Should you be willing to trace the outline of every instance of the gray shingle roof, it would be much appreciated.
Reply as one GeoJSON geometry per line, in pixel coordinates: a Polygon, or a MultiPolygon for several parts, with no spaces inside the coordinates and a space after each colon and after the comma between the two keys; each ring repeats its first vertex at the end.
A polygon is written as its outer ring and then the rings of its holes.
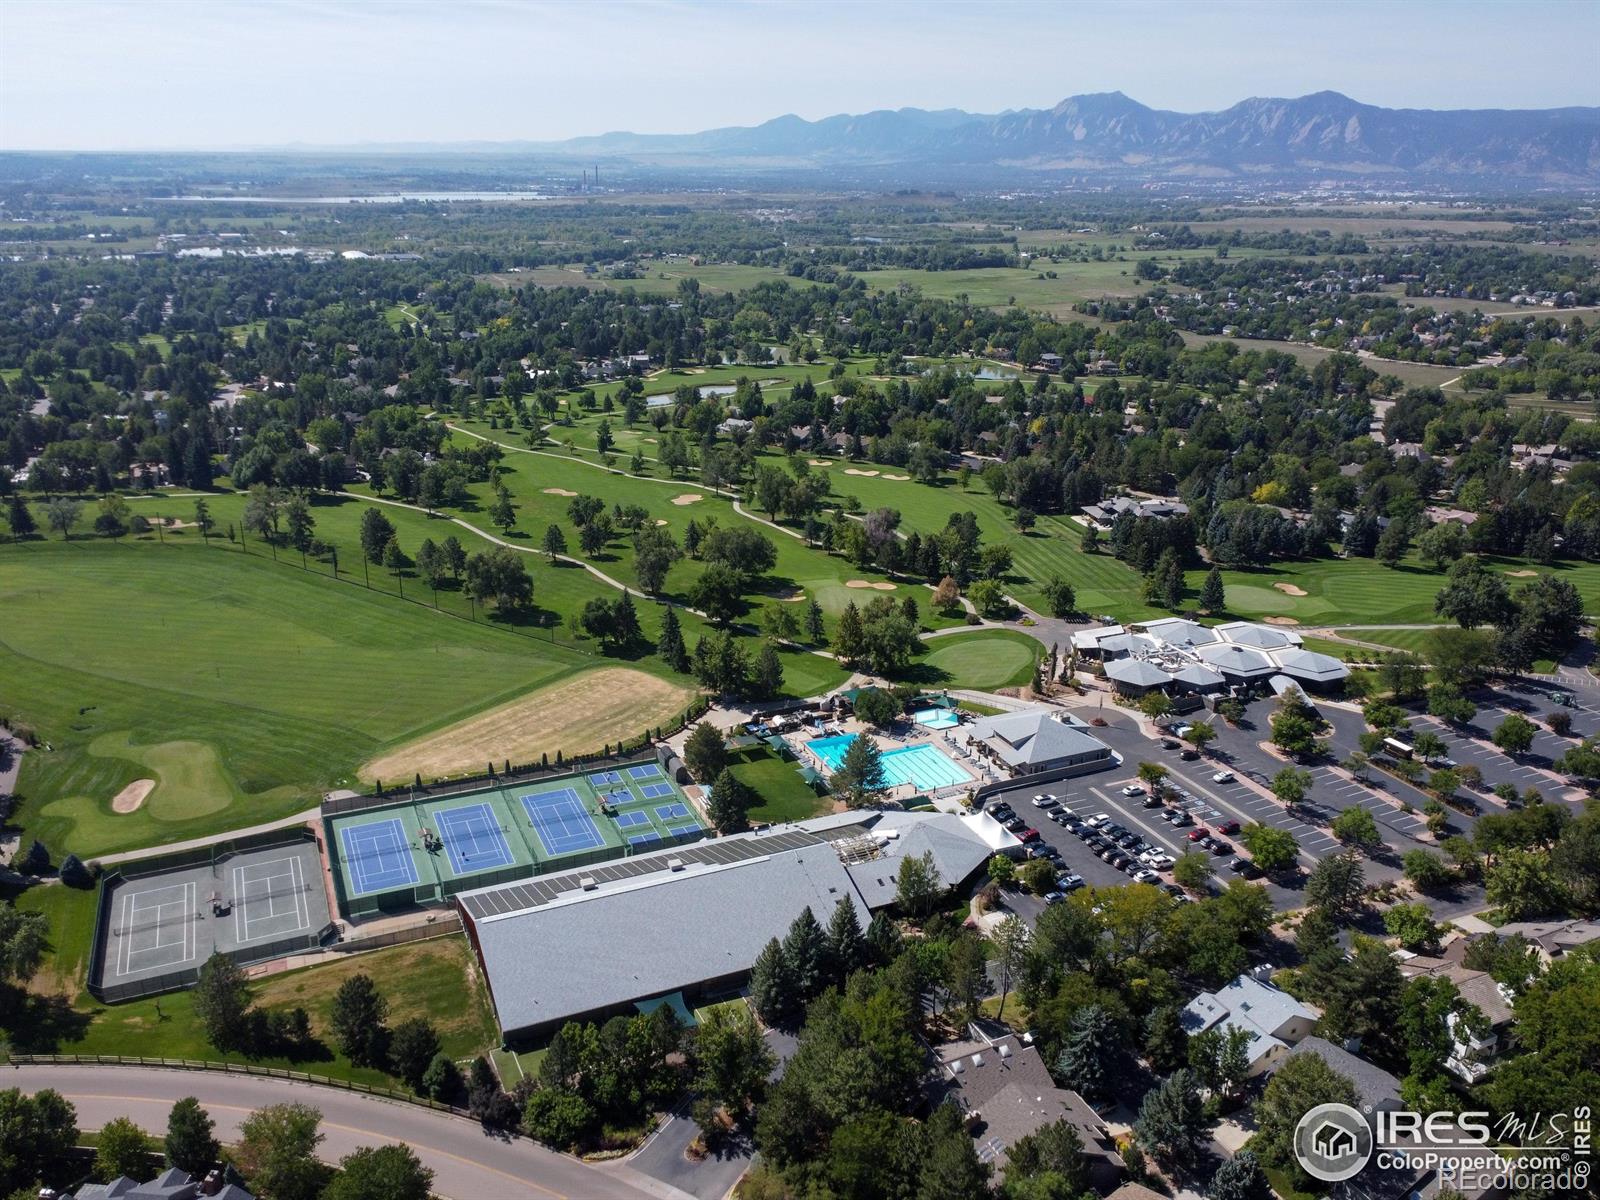
{"type": "Polygon", "coordinates": [[[1245,677],[1257,677],[1273,673],[1277,669],[1264,653],[1245,646],[1228,643],[1221,643],[1198,647],[1195,652],[1207,665],[1226,674],[1245,677]]]}
{"type": "Polygon", "coordinates": [[[1343,662],[1330,656],[1296,647],[1274,650],[1271,656],[1275,659],[1282,670],[1299,678],[1320,682],[1329,682],[1347,678],[1350,672],[1343,662]]]}
{"type": "Polygon", "coordinates": [[[1170,682],[1173,677],[1169,673],[1150,663],[1136,659],[1125,659],[1106,663],[1104,669],[1106,677],[1114,681],[1140,687],[1160,687],[1170,682]]]}
{"type": "Polygon", "coordinates": [[[1300,644],[1299,635],[1274,627],[1250,622],[1234,622],[1215,627],[1215,632],[1228,641],[1258,649],[1275,649],[1300,644]]]}
{"type": "Polygon", "coordinates": [[[1333,1043],[1313,1034],[1301,1040],[1290,1052],[1291,1057],[1306,1054],[1314,1054],[1339,1074],[1347,1078],[1354,1084],[1363,1107],[1375,1109],[1399,1106],[1400,1099],[1399,1082],[1392,1074],[1333,1043]]]}
{"type": "MultiPolygon", "coordinates": [[[[886,812],[872,825],[873,834],[896,833],[895,837],[882,841],[882,857],[848,865],[847,869],[855,886],[869,908],[875,910],[892,904],[897,896],[899,866],[905,859],[920,857],[925,851],[930,852],[941,879],[946,886],[952,886],[966,879],[993,855],[994,849],[976,832],[968,827],[966,818],[947,813],[906,813],[886,812]]],[[[972,821],[987,819],[975,816],[972,821]]]]}
{"type": "Polygon", "coordinates": [[[1036,765],[1087,755],[1103,754],[1109,758],[1109,748],[1079,727],[1054,718],[1051,714],[1040,709],[980,719],[972,724],[972,736],[983,741],[1005,761],[1013,765],[1036,765]]]}

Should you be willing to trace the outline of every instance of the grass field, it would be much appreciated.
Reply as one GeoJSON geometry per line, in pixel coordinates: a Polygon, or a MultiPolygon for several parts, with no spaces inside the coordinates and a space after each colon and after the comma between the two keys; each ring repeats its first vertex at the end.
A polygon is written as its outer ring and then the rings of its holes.
{"type": "Polygon", "coordinates": [[[924,685],[966,688],[988,691],[1027,684],[1034,678],[1036,660],[1044,649],[1039,642],[1026,634],[1005,630],[985,630],[946,636],[928,642],[929,651],[912,669],[911,674],[924,685]]]}
{"type": "Polygon", "coordinates": [[[362,766],[359,773],[364,780],[408,778],[419,771],[426,778],[479,769],[488,759],[527,763],[560,750],[569,755],[596,751],[659,725],[668,725],[686,708],[697,689],[628,667],[605,667],[587,671],[451,725],[374,758],[362,766]]]}
{"type": "MultiPolygon", "coordinates": [[[[315,1034],[327,1043],[328,1056],[313,1060],[251,1059],[256,1065],[283,1067],[376,1085],[399,1086],[383,1072],[350,1064],[333,1046],[328,1024],[333,995],[344,980],[357,973],[370,974],[388,1001],[390,1026],[413,1017],[427,1018],[437,1027],[444,1051],[460,1061],[487,1051],[499,1041],[493,1014],[472,954],[463,937],[449,936],[336,959],[329,963],[257,979],[252,985],[255,1004],[269,1009],[305,1007],[315,1034]]],[[[246,1062],[242,1055],[219,1052],[207,1043],[192,1009],[192,991],[109,1006],[98,1004],[85,989],[96,892],[42,885],[22,894],[17,903],[23,909],[44,912],[50,920],[50,950],[30,989],[37,998],[63,997],[71,1009],[13,1032],[16,1049],[83,1054],[128,1054],[246,1062]]]]}
{"type": "Polygon", "coordinates": [[[828,811],[831,805],[829,798],[819,796],[799,776],[796,762],[784,761],[771,749],[763,747],[740,752],[730,766],[735,776],[758,793],[763,802],[748,813],[752,822],[776,822],[800,820],[828,811]]]}
{"type": "Polygon", "coordinates": [[[500,272],[486,277],[494,282],[509,287],[582,287],[600,290],[632,289],[642,294],[658,295],[676,292],[680,281],[693,277],[707,292],[731,292],[745,290],[764,282],[782,280],[798,287],[814,286],[811,281],[791,277],[775,269],[731,263],[696,265],[687,258],[672,256],[641,262],[642,277],[633,279],[608,278],[602,275],[586,276],[577,265],[541,267],[517,272],[500,272]]]}

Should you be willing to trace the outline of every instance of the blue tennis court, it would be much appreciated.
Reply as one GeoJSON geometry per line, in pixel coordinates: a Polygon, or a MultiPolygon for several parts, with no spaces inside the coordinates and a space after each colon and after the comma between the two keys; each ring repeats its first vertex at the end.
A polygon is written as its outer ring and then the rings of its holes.
{"type": "Polygon", "coordinates": [[[564,788],[555,791],[524,795],[520,800],[547,855],[552,857],[604,845],[604,839],[573,788],[564,788]]]}
{"type": "Polygon", "coordinates": [[[658,777],[662,774],[661,768],[655,764],[645,764],[629,768],[628,774],[635,780],[648,779],[658,777]]]}
{"type": "Polygon", "coordinates": [[[671,783],[644,784],[640,789],[641,794],[648,799],[655,799],[675,794],[671,783]]]}
{"type": "Polygon", "coordinates": [[[626,790],[603,792],[600,798],[605,803],[614,807],[632,803],[634,799],[631,793],[626,790]]]}
{"type": "Polygon", "coordinates": [[[618,826],[624,828],[628,828],[639,825],[649,825],[648,815],[641,811],[619,812],[615,819],[618,826]]]}
{"type": "Polygon", "coordinates": [[[670,828],[669,831],[673,836],[681,836],[701,831],[702,827],[697,824],[690,824],[670,828]]]}
{"type": "Polygon", "coordinates": [[[618,772],[608,771],[595,774],[588,777],[591,784],[597,786],[620,784],[623,780],[618,772]]]}
{"type": "Polygon", "coordinates": [[[399,817],[356,826],[347,826],[341,832],[341,841],[346,869],[356,895],[364,895],[418,884],[419,878],[404,827],[399,817]]]}
{"type": "Polygon", "coordinates": [[[514,856],[490,804],[480,803],[437,812],[434,817],[453,872],[458,875],[513,864],[514,856]]]}
{"type": "Polygon", "coordinates": [[[651,832],[629,836],[627,840],[630,846],[634,847],[638,847],[661,841],[661,837],[657,832],[651,832]]]}
{"type": "Polygon", "coordinates": [[[687,807],[681,802],[675,802],[671,804],[658,806],[654,809],[656,814],[663,822],[678,819],[686,818],[691,815],[687,807]]]}

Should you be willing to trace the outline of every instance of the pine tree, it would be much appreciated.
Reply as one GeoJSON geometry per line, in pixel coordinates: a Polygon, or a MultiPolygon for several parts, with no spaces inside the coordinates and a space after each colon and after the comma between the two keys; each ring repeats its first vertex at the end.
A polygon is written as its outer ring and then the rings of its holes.
{"type": "Polygon", "coordinates": [[[708,816],[717,830],[722,833],[736,832],[747,828],[748,822],[747,814],[757,798],[750,788],[739,780],[730,769],[724,768],[715,777],[708,809],[708,816]]]}
{"type": "Polygon", "coordinates": [[[336,1042],[343,1053],[355,1064],[374,1066],[384,1063],[390,1034],[384,1023],[388,1008],[387,1001],[378,991],[370,976],[361,973],[350,977],[340,986],[333,1000],[330,1023],[336,1042]]]}
{"type": "Polygon", "coordinates": [[[1054,1075],[1065,1085],[1091,1099],[1104,1095],[1109,1078],[1121,1055],[1121,1038],[1114,1020],[1105,1008],[1095,1003],[1081,1009],[1074,1015],[1055,1066],[1054,1075]]]}
{"type": "Polygon", "coordinates": [[[1214,615],[1224,613],[1226,604],[1224,584],[1218,567],[1213,566],[1205,578],[1200,595],[1200,607],[1208,613],[1214,615]]]}
{"type": "Polygon", "coordinates": [[[644,637],[632,595],[624,590],[612,606],[613,638],[617,645],[625,648],[634,646],[644,637]]]}
{"type": "Polygon", "coordinates": [[[783,954],[791,972],[795,993],[801,1001],[808,1001],[816,997],[829,983],[830,948],[827,935],[817,921],[811,908],[807,905],[793,922],[782,944],[783,954]]]}
{"type": "Polygon", "coordinates": [[[8,499],[7,520],[14,541],[19,541],[35,532],[36,524],[28,505],[20,493],[13,492],[8,499]]]}
{"type": "Polygon", "coordinates": [[[778,651],[770,640],[762,642],[754,663],[752,679],[752,692],[755,698],[763,700],[771,699],[778,695],[783,685],[783,667],[778,651]]]}
{"type": "Polygon", "coordinates": [[[220,1154],[220,1146],[213,1133],[214,1122],[195,1097],[186,1097],[176,1102],[170,1111],[164,1145],[165,1157],[169,1166],[181,1169],[192,1176],[201,1177],[216,1163],[220,1154]]]}
{"type": "Polygon", "coordinates": [[[807,606],[805,618],[805,626],[807,637],[812,644],[822,644],[825,639],[825,628],[823,611],[815,599],[809,599],[807,606]]]}
{"type": "Polygon", "coordinates": [[[859,662],[865,651],[865,636],[864,625],[861,614],[854,601],[849,601],[839,620],[834,643],[837,654],[847,665],[859,662]]]}
{"type": "Polygon", "coordinates": [[[758,1016],[768,1025],[780,1026],[787,1020],[794,995],[793,976],[778,939],[772,938],[754,961],[750,982],[750,1001],[758,1016]]]}
{"type": "Polygon", "coordinates": [[[849,975],[863,965],[867,950],[854,904],[847,898],[841,896],[830,919],[827,932],[830,960],[835,981],[842,985],[849,975]]]}
{"type": "Polygon", "coordinates": [[[542,543],[542,548],[552,563],[559,556],[564,555],[567,550],[567,543],[564,533],[558,524],[551,523],[545,532],[542,543]]]}
{"type": "Polygon", "coordinates": [[[232,959],[214,951],[202,967],[192,994],[192,1009],[206,1033],[208,1041],[219,1050],[242,1049],[250,998],[248,987],[243,971],[232,959]]]}
{"type": "Polygon", "coordinates": [[[830,779],[830,785],[835,794],[843,796],[851,807],[858,807],[869,802],[885,790],[886,782],[881,751],[872,737],[858,734],[847,748],[839,767],[834,771],[830,779]]]}
{"type": "Polygon", "coordinates": [[[1270,1200],[1274,1194],[1254,1152],[1244,1150],[1222,1163],[1214,1175],[1205,1193],[1208,1200],[1270,1200]]]}
{"type": "Polygon", "coordinates": [[[1194,1164],[1206,1124],[1196,1073],[1187,1068],[1181,1068],[1168,1076],[1152,1091],[1146,1094],[1135,1123],[1135,1133],[1141,1145],[1159,1160],[1171,1167],[1186,1169],[1194,1164]]]}
{"type": "Polygon", "coordinates": [[[865,939],[866,950],[872,962],[880,966],[890,964],[898,955],[902,947],[903,939],[898,927],[885,911],[881,911],[874,915],[869,923],[865,939]]]}
{"type": "Polygon", "coordinates": [[[682,634],[681,625],[674,608],[663,605],[661,631],[657,643],[657,652],[661,659],[676,672],[683,673],[689,669],[689,657],[682,634]]]}

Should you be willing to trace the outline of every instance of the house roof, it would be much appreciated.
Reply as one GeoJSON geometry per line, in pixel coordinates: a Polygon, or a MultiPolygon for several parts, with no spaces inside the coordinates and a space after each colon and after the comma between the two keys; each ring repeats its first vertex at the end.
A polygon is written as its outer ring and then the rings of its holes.
{"type": "Polygon", "coordinates": [[[977,831],[977,823],[993,820],[981,814],[966,818],[948,813],[885,812],[871,826],[880,851],[879,857],[846,865],[849,876],[869,909],[885,908],[896,900],[899,872],[902,861],[930,852],[942,883],[950,887],[963,881],[991,858],[996,848],[977,831]]]}
{"type": "Polygon", "coordinates": [[[1339,1074],[1349,1079],[1354,1085],[1363,1108],[1375,1109],[1396,1106],[1400,1103],[1400,1082],[1390,1073],[1341,1047],[1318,1036],[1313,1035],[1303,1038],[1291,1051],[1291,1056],[1314,1054],[1339,1074]]]}
{"type": "Polygon", "coordinates": [[[1553,922],[1525,922],[1509,923],[1496,930],[1501,936],[1521,936],[1536,944],[1548,955],[1555,958],[1570,950],[1600,939],[1600,921],[1579,919],[1553,922]]]}
{"type": "Polygon", "coordinates": [[[1105,1200],[1168,1200],[1165,1196],[1144,1185],[1134,1182],[1125,1182],[1118,1187],[1107,1196],[1105,1200]]]}
{"type": "Polygon", "coordinates": [[[1197,688],[1217,687],[1226,681],[1221,674],[1207,667],[1196,664],[1190,664],[1173,671],[1172,676],[1173,680],[1197,688]]]}
{"type": "Polygon", "coordinates": [[[1160,687],[1170,682],[1173,676],[1166,671],[1146,661],[1132,658],[1113,661],[1105,664],[1104,670],[1107,678],[1134,686],[1151,687],[1160,687]]]}
{"type": "Polygon", "coordinates": [[[1219,1025],[1243,1028],[1251,1034],[1249,1056],[1253,1062],[1273,1045],[1283,1045],[1276,1032],[1293,1019],[1315,1022],[1318,1014],[1278,988],[1248,975],[1242,975],[1214,993],[1202,992],[1185,1007],[1180,1018],[1184,1028],[1191,1036],[1219,1025]]]}
{"type": "Polygon", "coordinates": [[[1104,655],[1131,654],[1137,652],[1152,652],[1160,649],[1160,644],[1152,637],[1135,633],[1123,633],[1100,639],[1098,643],[1098,649],[1104,655]]]}
{"type": "Polygon", "coordinates": [[[1124,634],[1126,631],[1124,626],[1118,624],[1078,630],[1071,634],[1071,643],[1080,650],[1096,649],[1104,639],[1124,634]]]}
{"type": "Polygon", "coordinates": [[[1301,644],[1300,636],[1277,627],[1248,622],[1233,622],[1215,627],[1215,632],[1227,641],[1254,648],[1268,650],[1301,644]]]}
{"type": "Polygon", "coordinates": [[[1202,645],[1217,642],[1220,636],[1212,629],[1184,618],[1172,617],[1141,623],[1139,629],[1169,645],[1202,645]]]}
{"type": "Polygon", "coordinates": [[[1102,753],[1109,757],[1110,751],[1104,744],[1077,725],[1071,724],[1044,710],[1031,710],[1022,712],[983,718],[973,723],[971,736],[983,741],[1010,765],[1036,765],[1085,754],[1102,753]]]}
{"type": "Polygon", "coordinates": [[[1263,652],[1241,645],[1226,642],[1198,647],[1195,652],[1206,664],[1228,675],[1251,678],[1272,674],[1277,669],[1263,652]]]}
{"type": "Polygon", "coordinates": [[[1272,656],[1283,671],[1295,677],[1317,682],[1334,682],[1348,677],[1349,669],[1343,662],[1327,655],[1296,647],[1272,651],[1272,656]]]}

